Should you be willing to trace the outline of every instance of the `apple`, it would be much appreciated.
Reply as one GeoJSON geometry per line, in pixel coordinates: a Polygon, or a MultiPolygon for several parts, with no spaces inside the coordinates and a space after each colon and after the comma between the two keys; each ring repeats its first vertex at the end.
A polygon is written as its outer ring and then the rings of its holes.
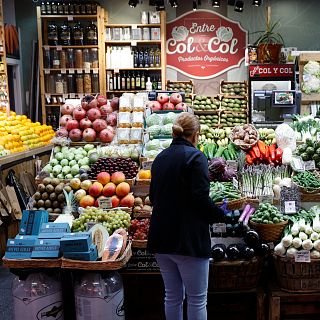
{"type": "Polygon", "coordinates": [[[160,93],[157,97],[157,101],[162,105],[167,102],[169,101],[169,96],[165,93],[160,93]]]}
{"type": "Polygon", "coordinates": [[[113,208],[118,207],[120,203],[120,199],[115,195],[111,197],[112,205],[113,208]]]}
{"type": "Polygon", "coordinates": [[[94,206],[95,200],[95,198],[90,195],[85,195],[87,196],[82,197],[79,203],[80,207],[86,208],[86,207],[90,206],[94,206]]]}
{"type": "Polygon", "coordinates": [[[123,197],[129,194],[130,190],[130,185],[126,182],[122,182],[118,184],[116,188],[116,192],[117,196],[122,197],[123,197]]]}
{"type": "Polygon", "coordinates": [[[73,190],[76,190],[80,189],[81,183],[80,179],[78,178],[73,178],[72,180],[71,178],[70,185],[73,190]]]}
{"type": "Polygon", "coordinates": [[[121,199],[120,204],[121,207],[133,207],[134,203],[134,196],[131,194],[129,194],[127,195],[121,199]]]}
{"type": "Polygon", "coordinates": [[[84,190],[88,190],[89,188],[92,184],[93,183],[89,180],[85,180],[83,181],[82,181],[80,186],[82,190],[83,189],[84,190]]]}
{"type": "Polygon", "coordinates": [[[163,110],[174,110],[175,108],[174,104],[170,102],[167,102],[163,104],[163,110]]]}

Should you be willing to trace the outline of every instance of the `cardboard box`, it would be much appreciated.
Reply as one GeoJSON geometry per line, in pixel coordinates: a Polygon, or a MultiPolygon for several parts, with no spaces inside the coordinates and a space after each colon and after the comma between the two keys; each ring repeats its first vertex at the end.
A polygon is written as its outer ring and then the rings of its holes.
{"type": "Polygon", "coordinates": [[[58,239],[37,239],[34,244],[33,250],[31,254],[31,258],[59,258],[60,256],[60,240],[58,239]]]}
{"type": "Polygon", "coordinates": [[[64,257],[68,259],[78,260],[87,261],[96,261],[98,257],[97,249],[96,245],[93,244],[90,246],[90,250],[86,252],[64,252],[64,257]]]}
{"type": "Polygon", "coordinates": [[[68,223],[59,223],[49,222],[51,223],[46,223],[42,224],[39,235],[39,239],[61,239],[66,233],[70,233],[70,227],[68,223]]]}
{"type": "Polygon", "coordinates": [[[40,231],[40,229],[43,223],[47,223],[49,219],[49,214],[47,211],[41,210],[23,210],[22,218],[21,220],[19,234],[22,235],[38,235],[40,231]]]}
{"type": "Polygon", "coordinates": [[[92,244],[92,242],[91,233],[87,232],[79,232],[77,233],[73,233],[65,234],[63,238],[62,237],[60,241],[61,249],[63,253],[68,252],[87,252],[89,251],[92,244]]]}
{"type": "Polygon", "coordinates": [[[148,253],[146,249],[141,249],[133,248],[132,251],[132,256],[126,266],[126,270],[129,271],[152,271],[156,272],[160,271],[159,265],[158,264],[153,254],[148,253]]]}
{"type": "Polygon", "coordinates": [[[32,251],[35,243],[36,239],[8,239],[7,244],[6,252],[5,254],[5,258],[10,259],[27,259],[31,258],[32,251]]]}

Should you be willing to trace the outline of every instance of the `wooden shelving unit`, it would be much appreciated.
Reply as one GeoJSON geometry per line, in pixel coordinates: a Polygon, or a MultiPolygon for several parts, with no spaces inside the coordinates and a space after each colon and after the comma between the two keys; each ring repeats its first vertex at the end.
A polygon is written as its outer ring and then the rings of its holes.
{"type": "MultiPolygon", "coordinates": [[[[162,11],[160,13],[160,23],[156,24],[143,24],[139,23],[135,24],[127,24],[109,23],[108,13],[105,14],[104,29],[105,32],[104,39],[106,39],[106,28],[144,28],[160,28],[160,40],[104,40],[105,49],[107,49],[107,46],[119,46],[128,45],[135,48],[140,45],[144,46],[153,45],[157,46],[160,50],[161,54],[161,67],[132,68],[110,68],[105,59],[105,66],[106,71],[111,71],[117,73],[121,71],[144,71],[159,72],[161,79],[162,90],[165,90],[166,86],[166,24],[166,12],[162,11]]],[[[106,92],[109,93],[136,92],[140,90],[108,90],[107,88],[106,92]]],[[[107,79],[105,79],[105,87],[108,88],[107,79]]]]}
{"type": "Polygon", "coordinates": [[[66,98],[80,98],[90,92],[76,93],[78,92],[72,93],[67,92],[61,93],[47,93],[46,91],[45,76],[52,74],[56,75],[60,74],[64,75],[69,74],[74,74],[76,75],[84,72],[92,74],[99,74],[99,92],[103,93],[106,91],[105,82],[106,75],[105,74],[105,60],[104,56],[105,54],[104,45],[105,47],[104,38],[104,9],[98,6],[96,15],[41,15],[40,5],[37,8],[37,22],[39,50],[40,78],[41,101],[42,115],[42,122],[46,124],[47,116],[47,111],[52,107],[55,113],[60,103],[53,103],[49,104],[46,100],[50,98],[51,96],[56,97],[60,96],[62,100],[66,98]],[[47,30],[48,22],[52,21],[61,22],[67,21],[70,23],[74,23],[80,20],[93,21],[97,25],[98,41],[98,45],[69,45],[71,46],[59,45],[55,46],[47,45],[47,30]],[[68,68],[64,69],[44,68],[44,50],[57,49],[57,51],[68,49],[92,49],[94,48],[98,49],[98,59],[99,67],[87,69],[83,68],[68,68]]]}

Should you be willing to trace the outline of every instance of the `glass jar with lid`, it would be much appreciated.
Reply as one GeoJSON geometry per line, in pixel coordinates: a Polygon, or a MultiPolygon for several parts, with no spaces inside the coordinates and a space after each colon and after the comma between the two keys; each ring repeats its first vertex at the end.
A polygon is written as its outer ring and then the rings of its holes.
{"type": "Polygon", "coordinates": [[[57,94],[63,94],[64,92],[63,82],[63,78],[61,74],[57,74],[56,77],[55,85],[56,89],[57,90],[55,90],[57,94]]]}
{"type": "Polygon", "coordinates": [[[51,52],[52,56],[51,61],[52,59],[52,68],[55,69],[59,69],[60,67],[60,55],[58,50],[57,49],[53,49],[51,52]]]}
{"type": "Polygon", "coordinates": [[[44,68],[49,68],[47,69],[51,68],[51,56],[50,51],[51,50],[47,49],[45,50],[44,51],[44,68]]]}
{"type": "Polygon", "coordinates": [[[74,60],[74,50],[72,49],[67,49],[67,68],[73,68],[75,67],[74,60]]]}
{"type": "Polygon", "coordinates": [[[49,94],[53,94],[56,93],[55,82],[55,78],[54,74],[46,74],[45,77],[45,92],[49,94]]]}
{"type": "Polygon", "coordinates": [[[58,28],[55,22],[54,21],[50,21],[47,28],[47,33],[48,45],[50,45],[54,46],[58,45],[58,28]]]}
{"type": "Polygon", "coordinates": [[[75,68],[83,68],[83,54],[81,49],[75,49],[74,52],[75,64],[75,68]]]}
{"type": "Polygon", "coordinates": [[[85,69],[89,69],[91,68],[91,64],[90,59],[89,49],[83,49],[83,68],[85,69]]]}
{"type": "Polygon", "coordinates": [[[61,45],[65,45],[67,46],[71,45],[71,28],[66,20],[60,27],[59,30],[59,41],[61,45]]]}
{"type": "Polygon", "coordinates": [[[91,67],[94,68],[99,68],[99,63],[98,52],[98,48],[92,48],[90,51],[90,55],[91,67]]]}
{"type": "Polygon", "coordinates": [[[92,93],[97,94],[95,93],[99,93],[100,89],[99,91],[99,74],[92,74],[91,78],[92,86],[92,93]]]}
{"type": "Polygon", "coordinates": [[[91,21],[90,25],[87,26],[85,30],[87,31],[85,33],[86,37],[86,41],[85,41],[87,45],[97,45],[98,43],[98,37],[97,26],[91,21]]]}
{"type": "Polygon", "coordinates": [[[77,74],[76,77],[76,89],[77,93],[84,93],[84,87],[83,74],[77,74]]]}
{"type": "Polygon", "coordinates": [[[66,69],[67,65],[67,57],[66,52],[65,50],[61,50],[60,53],[60,68],[62,69],[66,69]]]}
{"type": "Polygon", "coordinates": [[[90,73],[85,73],[83,78],[84,88],[84,93],[89,94],[92,92],[92,88],[91,77],[90,73]]]}
{"type": "Polygon", "coordinates": [[[67,77],[67,82],[68,92],[73,93],[77,92],[76,91],[75,84],[75,78],[74,74],[68,74],[67,77]]]}

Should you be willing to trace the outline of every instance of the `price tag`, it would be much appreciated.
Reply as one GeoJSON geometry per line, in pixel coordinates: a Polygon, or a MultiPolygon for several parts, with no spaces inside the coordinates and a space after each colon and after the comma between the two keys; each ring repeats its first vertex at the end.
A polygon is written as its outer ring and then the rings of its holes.
{"type": "Polygon", "coordinates": [[[90,68],[85,68],[84,71],[86,73],[90,73],[90,68]]]}
{"type": "Polygon", "coordinates": [[[273,250],[274,248],[275,247],[273,242],[267,243],[268,247],[269,245],[270,250],[273,250]]]}
{"type": "Polygon", "coordinates": [[[73,16],[72,15],[68,15],[67,17],[68,21],[73,21],[73,16]]]}
{"type": "Polygon", "coordinates": [[[238,166],[238,165],[237,161],[233,160],[227,160],[227,164],[228,168],[235,169],[233,170],[237,170],[238,166]]]}
{"type": "Polygon", "coordinates": [[[259,202],[268,203],[274,204],[273,203],[273,196],[271,195],[263,195],[259,196],[259,202]]]}
{"type": "Polygon", "coordinates": [[[304,164],[304,168],[306,171],[310,170],[314,170],[316,169],[315,162],[316,161],[313,160],[309,161],[305,161],[304,164]]]}
{"type": "Polygon", "coordinates": [[[67,73],[66,69],[61,69],[61,74],[66,74],[67,73]]]}
{"type": "Polygon", "coordinates": [[[69,71],[70,74],[74,74],[75,72],[76,71],[72,68],[70,68],[69,71]]]}
{"type": "Polygon", "coordinates": [[[45,94],[45,98],[50,100],[51,99],[51,95],[49,94],[45,94]]]}
{"type": "Polygon", "coordinates": [[[131,46],[137,46],[137,41],[131,41],[131,46]]]}
{"type": "Polygon", "coordinates": [[[311,262],[310,255],[310,251],[306,250],[300,250],[302,251],[297,251],[295,257],[295,262],[300,262],[304,263],[311,262]]]}
{"type": "Polygon", "coordinates": [[[320,132],[317,132],[317,141],[320,141],[320,132]]]}
{"type": "Polygon", "coordinates": [[[114,68],[114,73],[119,73],[119,68],[114,68]]]}
{"type": "Polygon", "coordinates": [[[81,69],[76,69],[78,74],[81,74],[83,70],[81,69]]]}
{"type": "Polygon", "coordinates": [[[75,94],[74,93],[70,93],[70,95],[69,93],[70,99],[74,99],[75,98],[75,94]]]}
{"type": "Polygon", "coordinates": [[[137,29],[139,27],[135,24],[133,24],[132,27],[132,29],[137,29]]]}
{"type": "Polygon", "coordinates": [[[108,197],[104,199],[100,199],[98,200],[99,206],[100,209],[104,210],[112,208],[112,202],[111,197],[108,197]]]}
{"type": "Polygon", "coordinates": [[[238,180],[237,179],[233,177],[233,184],[234,188],[238,189],[239,185],[238,180]]]}
{"type": "Polygon", "coordinates": [[[98,74],[99,73],[99,69],[97,68],[93,68],[95,69],[91,69],[93,70],[93,74],[98,74]]]}
{"type": "Polygon", "coordinates": [[[296,205],[295,201],[285,201],[284,206],[285,210],[284,210],[286,214],[291,214],[296,213],[296,205]]]}
{"type": "Polygon", "coordinates": [[[50,74],[50,69],[44,69],[44,73],[46,74],[50,74]]]}
{"type": "Polygon", "coordinates": [[[142,168],[145,170],[151,170],[152,165],[153,161],[144,161],[142,164],[142,168]]]}
{"type": "Polygon", "coordinates": [[[301,171],[305,170],[304,169],[304,164],[301,158],[299,157],[293,157],[292,160],[294,168],[295,169],[301,171]]]}
{"type": "Polygon", "coordinates": [[[62,51],[62,46],[58,46],[56,47],[57,51],[62,51]]]}
{"type": "Polygon", "coordinates": [[[215,233],[226,233],[226,224],[224,223],[214,223],[216,224],[212,224],[212,232],[215,233]]]}
{"type": "Polygon", "coordinates": [[[47,45],[45,45],[43,46],[44,50],[50,50],[50,47],[47,45]]]}

